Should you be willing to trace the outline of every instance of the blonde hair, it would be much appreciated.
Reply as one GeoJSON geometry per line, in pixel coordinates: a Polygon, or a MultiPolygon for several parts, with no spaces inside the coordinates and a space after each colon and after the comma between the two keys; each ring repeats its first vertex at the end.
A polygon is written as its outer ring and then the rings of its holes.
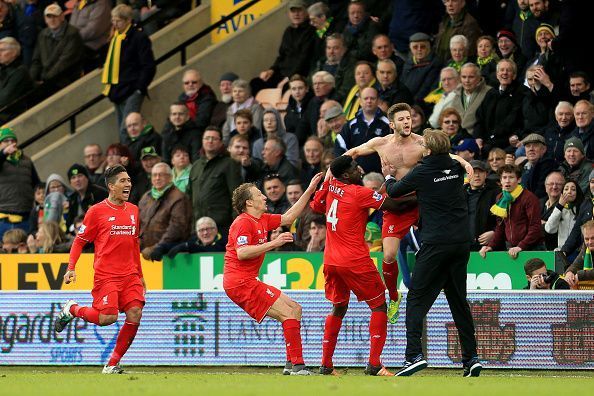
{"type": "Polygon", "coordinates": [[[45,237],[42,244],[43,253],[51,253],[56,245],[65,241],[65,237],[63,232],[57,222],[51,221],[47,221],[49,222],[44,222],[39,225],[39,229],[44,231],[45,237]]]}
{"type": "Polygon", "coordinates": [[[443,131],[434,129],[428,129],[423,130],[423,135],[425,142],[426,148],[430,149],[432,155],[441,154],[445,154],[449,153],[451,147],[449,138],[443,131]]]}

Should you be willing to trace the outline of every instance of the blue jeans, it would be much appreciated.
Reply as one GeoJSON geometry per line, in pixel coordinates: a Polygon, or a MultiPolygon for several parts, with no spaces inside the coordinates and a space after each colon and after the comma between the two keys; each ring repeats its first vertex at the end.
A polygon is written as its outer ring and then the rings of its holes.
{"type": "Polygon", "coordinates": [[[127,115],[133,112],[140,112],[142,104],[144,99],[144,95],[140,91],[136,91],[120,103],[114,103],[116,114],[119,131],[120,139],[120,143],[124,144],[126,140],[127,136],[127,132],[125,123],[125,119],[127,115]]]}
{"type": "Polygon", "coordinates": [[[1,240],[5,232],[12,229],[19,228],[23,230],[27,233],[29,232],[29,221],[28,216],[24,216],[23,221],[22,221],[18,223],[11,223],[6,220],[4,220],[0,221],[0,240],[1,240]]]}
{"type": "Polygon", "coordinates": [[[404,283],[407,288],[410,288],[411,270],[408,265],[407,256],[407,252],[413,252],[417,254],[420,248],[421,243],[418,230],[414,230],[412,226],[409,232],[400,242],[398,253],[398,263],[401,275],[404,283]]]}

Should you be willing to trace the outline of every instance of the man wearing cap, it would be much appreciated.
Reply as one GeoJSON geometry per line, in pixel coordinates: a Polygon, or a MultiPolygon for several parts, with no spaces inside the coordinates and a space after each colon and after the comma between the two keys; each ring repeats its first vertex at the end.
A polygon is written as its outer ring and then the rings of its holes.
{"type": "MultiPolygon", "coordinates": [[[[14,37],[5,37],[0,40],[0,109],[15,101],[24,94],[33,88],[33,83],[26,66],[22,64],[20,59],[21,51],[21,45],[14,37]]],[[[9,112],[5,110],[0,113],[0,123],[2,123],[26,110],[25,103],[22,103],[9,112]]]]}
{"type": "Polygon", "coordinates": [[[0,129],[0,240],[5,231],[16,228],[20,228],[28,232],[28,220],[29,214],[33,206],[34,188],[40,181],[39,177],[33,163],[29,157],[24,155],[22,151],[17,146],[17,138],[12,128],[7,127],[0,129]]]}
{"type": "Polygon", "coordinates": [[[189,111],[189,118],[195,123],[198,128],[202,131],[209,125],[213,110],[217,100],[214,92],[210,86],[204,84],[201,74],[196,70],[190,69],[185,71],[182,78],[183,86],[183,92],[178,99],[181,102],[185,103],[189,111]]]}
{"type": "Polygon", "coordinates": [[[60,90],[82,76],[82,63],[81,56],[84,50],[82,39],[77,29],[66,22],[62,9],[56,4],[49,4],[44,11],[44,17],[47,27],[39,33],[34,51],[30,72],[34,81],[48,83],[45,87],[51,90],[60,90]]]}
{"type": "Polygon", "coordinates": [[[171,150],[177,145],[185,145],[189,150],[192,162],[198,159],[201,146],[201,138],[203,133],[189,117],[189,111],[184,102],[176,102],[170,105],[170,111],[169,116],[162,130],[162,152],[164,162],[170,163],[171,159],[171,150]]]}
{"type": "Polygon", "coordinates": [[[536,195],[539,199],[546,197],[545,184],[545,179],[549,173],[556,169],[556,164],[551,155],[546,155],[547,151],[546,141],[542,135],[535,133],[531,133],[521,141],[526,151],[526,160],[521,164],[522,172],[521,183],[523,187],[536,195]]]}
{"type": "MultiPolygon", "coordinates": [[[[487,93],[492,88],[486,84],[480,72],[479,67],[472,63],[467,63],[461,67],[460,74],[461,85],[454,90],[455,95],[452,101],[451,106],[461,115],[462,119],[461,127],[465,129],[478,140],[481,136],[475,136],[474,131],[476,124],[476,113],[487,93]]],[[[483,144],[482,140],[476,142],[479,146],[483,144]]]]}
{"type": "Polygon", "coordinates": [[[130,195],[129,202],[137,204],[141,198],[151,187],[151,174],[153,166],[162,160],[154,146],[146,146],[141,149],[139,155],[140,162],[142,167],[142,171],[138,172],[134,185],[132,187],[132,191],[130,195]]]}
{"type": "Polygon", "coordinates": [[[440,71],[440,63],[431,51],[431,37],[425,33],[419,32],[410,36],[409,43],[410,54],[405,63],[401,77],[401,81],[406,85],[413,95],[416,102],[420,104],[437,82],[440,71]]]}
{"type": "Polygon", "coordinates": [[[522,52],[518,47],[516,36],[513,32],[508,30],[503,29],[497,32],[497,48],[500,55],[502,59],[509,59],[513,60],[516,64],[518,70],[523,70],[526,63],[527,59],[522,53],[522,52]]]}
{"type": "Polygon", "coordinates": [[[493,181],[487,179],[487,174],[489,169],[483,161],[475,160],[471,160],[470,163],[474,171],[473,175],[465,186],[468,208],[471,242],[471,251],[478,251],[490,242],[493,236],[496,223],[496,217],[490,211],[491,206],[497,202],[497,196],[501,190],[499,186],[493,181]]]}
{"type": "Polygon", "coordinates": [[[125,120],[127,135],[127,139],[123,142],[129,149],[132,154],[135,161],[140,160],[142,148],[151,146],[156,148],[160,153],[162,146],[162,138],[160,134],[156,132],[153,126],[138,112],[130,112],[125,120]]]}
{"type": "Polygon", "coordinates": [[[466,10],[466,0],[448,0],[444,2],[446,13],[439,25],[439,29],[435,39],[435,51],[438,58],[442,63],[446,62],[450,56],[450,39],[455,35],[464,35],[468,41],[469,56],[476,56],[476,41],[481,33],[481,28],[476,19],[466,10]]]}
{"type": "Polygon", "coordinates": [[[324,130],[325,134],[320,133],[318,129],[318,137],[321,139],[325,149],[333,149],[335,144],[336,136],[338,136],[346,123],[346,117],[342,111],[342,107],[337,101],[329,100],[322,105],[321,109],[328,106],[323,113],[323,122],[326,129],[324,130]]]}
{"type": "Polygon", "coordinates": [[[69,210],[66,219],[66,223],[68,230],[74,224],[74,220],[77,216],[84,215],[91,206],[107,198],[108,194],[106,188],[91,183],[89,179],[89,175],[85,166],[80,164],[73,164],[68,170],[67,174],[70,185],[75,192],[69,198],[69,210]]]}
{"type": "Polygon", "coordinates": [[[575,181],[583,191],[588,191],[589,187],[589,175],[593,167],[592,161],[586,159],[583,144],[579,138],[575,137],[572,137],[566,141],[564,147],[564,159],[559,168],[566,179],[575,181]]]}
{"type": "Polygon", "coordinates": [[[281,82],[286,82],[293,74],[307,75],[311,66],[311,59],[315,52],[316,38],[315,28],[309,24],[307,10],[306,12],[307,5],[304,0],[290,0],[288,3],[288,13],[290,24],[285,30],[283,34],[277,56],[272,66],[268,69],[261,72],[257,78],[252,79],[250,83],[252,90],[252,94],[255,96],[259,90],[266,88],[274,88],[281,82]]]}
{"type": "Polygon", "coordinates": [[[219,92],[220,100],[215,103],[210,120],[210,125],[214,125],[218,127],[222,127],[226,120],[228,108],[231,104],[233,100],[232,97],[232,82],[240,78],[238,75],[232,72],[227,72],[222,74],[219,81],[219,92]]]}
{"type": "Polygon", "coordinates": [[[469,162],[473,160],[478,159],[481,157],[480,153],[480,149],[475,140],[471,138],[461,140],[463,141],[460,144],[452,147],[454,152],[465,160],[469,162]]]}

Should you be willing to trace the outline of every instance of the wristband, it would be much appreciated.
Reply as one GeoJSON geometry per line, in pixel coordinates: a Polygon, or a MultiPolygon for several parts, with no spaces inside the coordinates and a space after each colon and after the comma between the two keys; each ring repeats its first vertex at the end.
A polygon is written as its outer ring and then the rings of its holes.
{"type": "Polygon", "coordinates": [[[391,180],[395,180],[395,177],[391,175],[386,175],[385,177],[385,181],[391,180]]]}

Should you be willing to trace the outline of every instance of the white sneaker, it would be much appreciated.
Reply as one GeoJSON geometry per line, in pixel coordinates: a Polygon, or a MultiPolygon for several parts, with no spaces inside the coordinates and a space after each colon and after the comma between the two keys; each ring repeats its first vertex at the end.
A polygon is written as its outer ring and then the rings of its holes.
{"type": "Polygon", "coordinates": [[[111,366],[105,365],[102,371],[102,374],[123,374],[124,372],[124,370],[120,367],[119,363],[114,366],[111,366]]]}
{"type": "Polygon", "coordinates": [[[62,332],[67,325],[74,319],[74,316],[70,313],[70,309],[73,305],[77,305],[77,302],[73,300],[68,300],[64,305],[61,310],[58,314],[55,321],[54,326],[55,331],[58,333],[62,332]]]}

